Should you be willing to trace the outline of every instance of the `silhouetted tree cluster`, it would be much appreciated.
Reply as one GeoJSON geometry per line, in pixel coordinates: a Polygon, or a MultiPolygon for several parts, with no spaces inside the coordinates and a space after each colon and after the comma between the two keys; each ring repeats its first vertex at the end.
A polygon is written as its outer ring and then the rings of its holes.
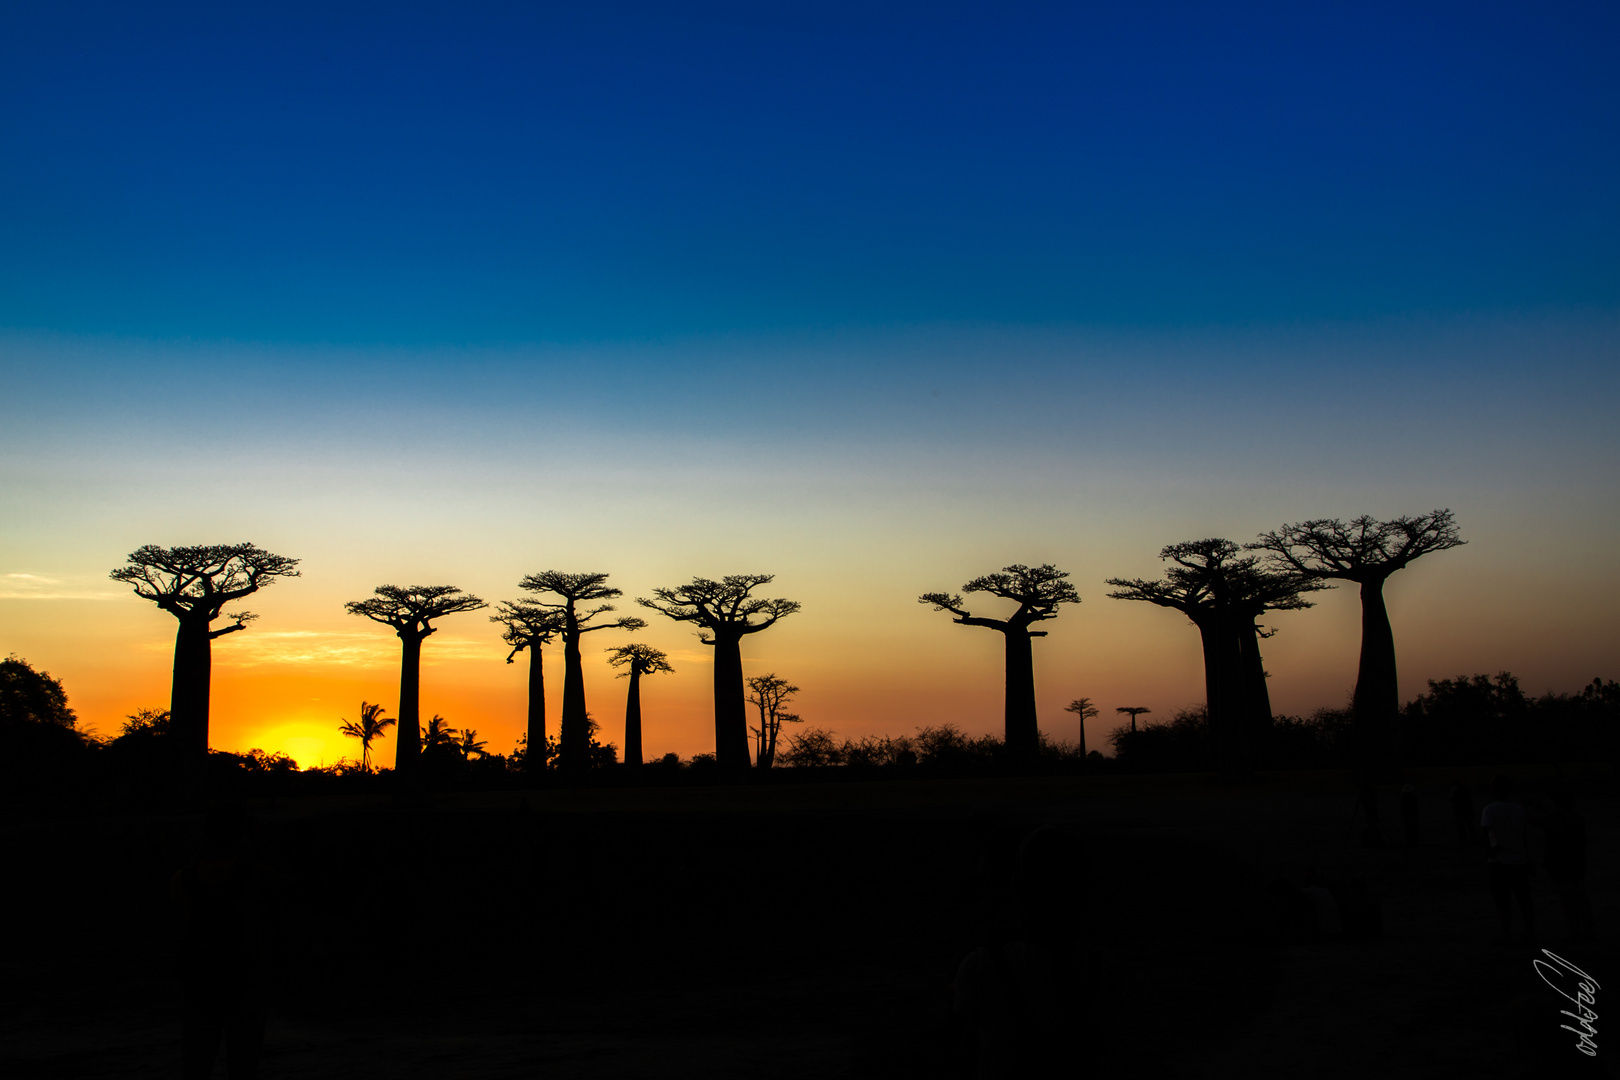
{"type": "MultiPolygon", "coordinates": [[[[1503,672],[1429,681],[1428,692],[1409,701],[1400,712],[1396,734],[1401,760],[1412,766],[1475,764],[1613,762],[1620,751],[1620,683],[1597,679],[1577,693],[1548,693],[1534,699],[1524,694],[1515,675],[1503,672]]],[[[1360,740],[1353,707],[1319,709],[1305,717],[1279,715],[1252,748],[1258,769],[1359,769],[1360,740]]],[[[1204,708],[1192,707],[1178,711],[1171,720],[1147,723],[1134,733],[1124,724],[1110,732],[1117,767],[1137,771],[1213,771],[1218,750],[1204,708]]]]}
{"type": "Polygon", "coordinates": [[[1171,564],[1162,581],[1110,578],[1111,598],[1142,601],[1179,611],[1200,630],[1206,686],[1205,717],[1215,744],[1215,766],[1228,773],[1241,773],[1251,765],[1251,746],[1273,721],[1258,642],[1263,635],[1257,621],[1267,610],[1292,610],[1311,606],[1301,595],[1326,587],[1297,571],[1264,569],[1258,556],[1241,556],[1239,545],[1222,538],[1167,545],[1159,557],[1171,564]]]}
{"type": "Polygon", "coordinates": [[[750,728],[756,739],[755,762],[758,769],[767,769],[771,767],[776,757],[778,740],[783,724],[801,722],[801,717],[786,710],[786,705],[801,689],[771,673],[747,679],[749,703],[757,707],[760,726],[750,728]]]}
{"type": "Polygon", "coordinates": [[[14,655],[0,661],[0,790],[9,798],[33,798],[84,769],[94,742],[80,727],[60,681],[14,655]]]}
{"type": "Polygon", "coordinates": [[[778,755],[779,764],[796,769],[894,776],[989,776],[1009,770],[1077,773],[1088,760],[1094,767],[1101,759],[1100,753],[1082,754],[1075,745],[1052,742],[1039,733],[1033,753],[1024,747],[1010,748],[996,735],[969,736],[954,723],[919,727],[914,735],[838,737],[834,731],[813,727],[790,734],[778,755]]]}
{"type": "Polygon", "coordinates": [[[1108,740],[1114,751],[1114,767],[1130,771],[1202,772],[1213,769],[1217,754],[1207,706],[1200,705],[1180,709],[1167,720],[1145,722],[1137,726],[1134,715],[1130,724],[1119,726],[1109,733],[1108,740]]]}
{"type": "Polygon", "coordinates": [[[1494,676],[1477,675],[1428,682],[1428,692],[1405,704],[1398,721],[1398,737],[1403,760],[1416,765],[1516,762],[1559,763],[1586,761],[1615,761],[1620,750],[1620,683],[1595,679],[1576,694],[1548,693],[1533,699],[1524,694],[1515,675],[1503,671],[1494,676]]]}

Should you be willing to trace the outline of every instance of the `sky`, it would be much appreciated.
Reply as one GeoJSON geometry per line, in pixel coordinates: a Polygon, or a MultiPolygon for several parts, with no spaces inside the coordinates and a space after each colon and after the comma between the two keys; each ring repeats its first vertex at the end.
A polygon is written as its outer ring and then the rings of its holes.
{"type": "MultiPolygon", "coordinates": [[[[1403,569],[1388,586],[1404,699],[1433,679],[1510,669],[1533,694],[1620,676],[1616,399],[1620,397],[1620,11],[1612,5],[708,5],[290,4],[234,6],[12,3],[0,13],[0,647],[59,677],[83,720],[109,734],[136,708],[166,705],[174,621],[106,577],[137,546],[249,542],[301,560],[302,573],[251,598],[260,621],[215,643],[212,744],[285,750],[309,765],[356,752],[334,730],[366,700],[397,704],[398,640],[342,609],[380,584],[454,584],[495,603],[537,570],[608,571],[648,630],[587,637],[587,699],[607,738],[622,742],[623,691],[596,647],[648,640],[676,666],[643,687],[647,753],[712,751],[710,659],[691,631],[633,603],[696,576],[775,573],[762,595],[798,599],[804,610],[745,643],[745,670],[790,678],[807,722],[855,737],[950,721],[975,734],[1001,727],[1001,640],[916,602],[1010,563],[1056,563],[1081,593],[1035,646],[1040,723],[1053,738],[1074,739],[1073,697],[1100,704],[1087,745],[1101,747],[1125,704],[1168,716],[1202,695],[1197,632],[1180,614],[1107,598],[1107,577],[1158,577],[1163,545],[1217,535],[1243,542],[1290,521],[1452,509],[1468,544],[1403,569]]],[[[524,676],[483,612],[448,617],[424,648],[423,708],[508,750],[522,729],[524,676]]],[[[1359,620],[1354,590],[1337,589],[1308,611],[1276,614],[1265,650],[1275,708],[1292,714],[1343,704],[1354,681],[1359,620]]],[[[562,658],[546,656],[555,728],[562,658]]]]}

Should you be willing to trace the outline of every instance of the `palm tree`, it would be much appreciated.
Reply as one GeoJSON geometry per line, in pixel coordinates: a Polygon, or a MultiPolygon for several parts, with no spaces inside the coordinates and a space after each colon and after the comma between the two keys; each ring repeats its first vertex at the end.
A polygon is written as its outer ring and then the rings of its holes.
{"type": "Polygon", "coordinates": [[[458,732],[449,726],[447,721],[441,716],[436,714],[431,717],[422,733],[422,753],[426,754],[440,747],[456,745],[458,732]]]}
{"type": "Polygon", "coordinates": [[[476,730],[468,728],[460,732],[460,738],[456,745],[462,754],[464,758],[468,759],[475,754],[481,757],[485,755],[486,741],[478,740],[476,730]]]}
{"type": "Polygon", "coordinates": [[[384,736],[386,728],[395,724],[395,719],[381,717],[383,705],[369,703],[362,701],[360,708],[360,718],[359,722],[343,720],[338,729],[342,735],[359,739],[362,744],[362,769],[367,772],[371,772],[370,750],[371,742],[384,736]]]}
{"type": "Polygon", "coordinates": [[[613,628],[635,631],[647,627],[645,620],[632,616],[622,616],[612,621],[589,625],[597,616],[617,610],[612,604],[586,605],[594,601],[617,598],[623,591],[605,584],[608,574],[601,572],[572,573],[546,571],[524,577],[519,587],[532,592],[556,594],[562,598],[558,601],[532,600],[528,602],[533,608],[550,610],[561,616],[562,624],[559,631],[564,645],[564,672],[563,705],[559,736],[562,767],[570,771],[589,768],[590,741],[582,667],[581,638],[584,633],[613,628]]]}

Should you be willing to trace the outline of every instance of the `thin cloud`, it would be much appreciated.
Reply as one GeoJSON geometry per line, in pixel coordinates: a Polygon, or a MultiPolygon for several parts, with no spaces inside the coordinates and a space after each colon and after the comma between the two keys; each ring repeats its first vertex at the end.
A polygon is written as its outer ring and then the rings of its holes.
{"type": "MultiPolygon", "coordinates": [[[[241,634],[234,634],[218,642],[213,653],[214,663],[219,666],[248,667],[283,664],[335,664],[370,667],[397,666],[400,660],[400,646],[395,636],[364,631],[257,631],[251,629],[241,634]]],[[[424,646],[423,666],[446,661],[486,658],[500,650],[488,642],[468,639],[444,638],[434,635],[424,646]]]]}
{"type": "Polygon", "coordinates": [[[66,579],[22,572],[9,572],[0,575],[0,599],[41,600],[101,600],[122,597],[125,593],[104,588],[98,589],[90,587],[87,579],[77,579],[80,584],[71,579],[66,579]],[[57,588],[66,584],[67,588],[57,588]]]}

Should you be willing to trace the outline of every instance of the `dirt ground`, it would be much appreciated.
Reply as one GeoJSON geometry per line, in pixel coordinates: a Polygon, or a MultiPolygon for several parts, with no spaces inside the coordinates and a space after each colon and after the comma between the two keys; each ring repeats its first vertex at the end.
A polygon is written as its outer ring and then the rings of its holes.
{"type": "MultiPolygon", "coordinates": [[[[1422,808],[1420,843],[1404,846],[1392,788],[1382,799],[1388,848],[1360,848],[1349,788],[1340,774],[1272,774],[1233,788],[1195,777],[1104,777],[446,795],[411,810],[369,796],[255,802],[264,858],[286,878],[271,944],[264,1077],[888,1077],[973,1075],[950,1020],[951,985],[981,912],[1022,836],[1043,823],[1076,835],[1083,865],[1066,894],[1037,897],[1031,917],[1082,951],[1058,1075],[1173,1077],[1520,1077],[1548,1064],[1611,1070],[1620,1053],[1597,1021],[1597,1060],[1580,1056],[1558,1010],[1568,1007],[1536,974],[1530,945],[1493,946],[1497,930],[1479,849],[1458,845],[1444,793],[1459,778],[1482,793],[1491,770],[1414,771],[1422,808]],[[1361,876],[1384,916],[1382,939],[1309,943],[1283,938],[1265,887],[1310,868],[1341,882],[1361,876]]],[[[171,973],[177,925],[166,884],[196,851],[200,813],[93,813],[0,818],[10,866],[11,931],[3,960],[0,1066],[8,1077],[178,1076],[179,996],[171,973]]],[[[1616,933],[1620,798],[1612,778],[1589,772],[1577,782],[1589,826],[1590,891],[1600,929],[1616,933]]],[[[1534,884],[1541,942],[1620,995],[1620,967],[1610,944],[1564,944],[1566,922],[1543,875],[1534,884]]],[[[1528,773],[1520,784],[1532,796],[1545,780],[1528,773]]]]}

